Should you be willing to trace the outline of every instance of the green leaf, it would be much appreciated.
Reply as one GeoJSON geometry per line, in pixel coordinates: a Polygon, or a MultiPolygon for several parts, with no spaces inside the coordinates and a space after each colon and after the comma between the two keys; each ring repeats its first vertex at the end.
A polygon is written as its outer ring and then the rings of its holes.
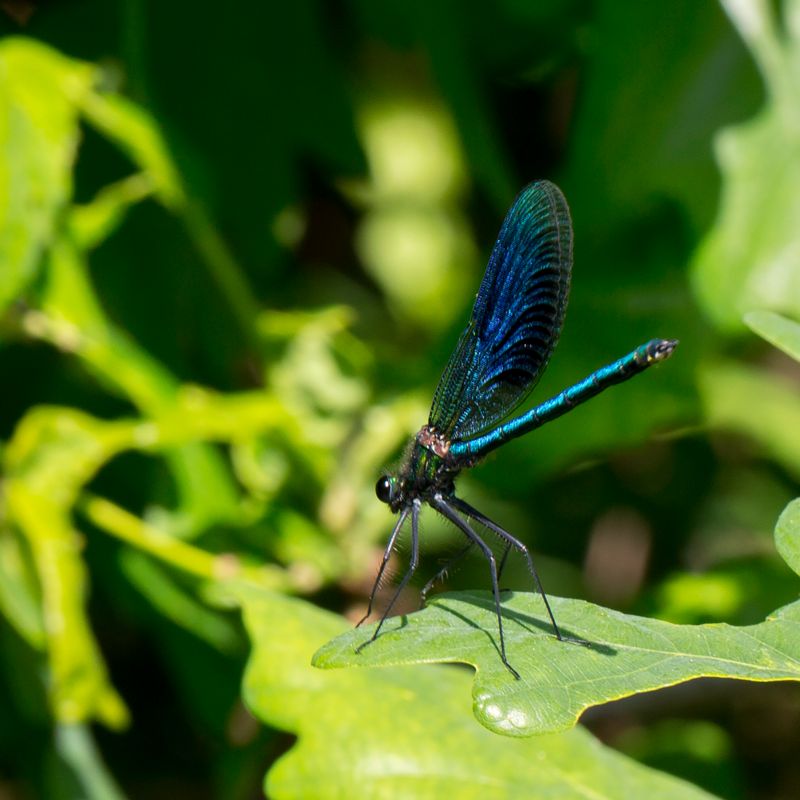
{"type": "MultiPolygon", "coordinates": [[[[169,446],[217,436],[235,438],[244,425],[250,435],[265,427],[283,426],[277,405],[262,392],[219,396],[197,390],[176,393],[174,411],[154,422],[125,419],[105,421],[71,409],[43,407],[30,410],[16,428],[3,454],[3,500],[9,524],[27,541],[42,597],[30,592],[9,598],[9,586],[0,591],[0,608],[12,618],[31,643],[47,650],[49,668],[48,692],[53,712],[59,721],[72,724],[98,719],[115,728],[126,724],[127,712],[111,684],[84,605],[89,576],[82,556],[83,540],[70,519],[78,494],[101,466],[125,449],[167,450],[169,446]],[[39,617],[43,622],[44,639],[36,625],[39,617]]],[[[174,596],[170,598],[173,616],[193,617],[194,628],[202,627],[217,645],[224,638],[230,646],[236,645],[231,632],[218,625],[210,631],[208,614],[198,617],[197,608],[177,607],[174,596]]],[[[19,553],[10,550],[6,536],[0,540],[0,576],[9,573],[15,582],[11,586],[22,589],[19,553]]],[[[164,586],[152,585],[150,598],[164,601],[164,586]]]]}
{"type": "Polygon", "coordinates": [[[126,422],[103,422],[77,411],[53,408],[42,408],[29,412],[17,428],[4,454],[4,498],[9,520],[25,537],[30,548],[41,589],[41,614],[44,624],[49,665],[48,690],[54,717],[62,722],[75,724],[97,718],[112,727],[120,727],[127,723],[127,712],[121,699],[111,685],[99,648],[93,636],[85,605],[87,573],[82,557],[82,538],[71,522],[70,511],[79,489],[113,453],[134,443],[134,425],[126,422]]]}
{"type": "MultiPolygon", "coordinates": [[[[796,268],[800,255],[800,241],[797,236],[797,220],[800,216],[800,196],[796,189],[800,179],[800,116],[797,99],[800,88],[800,74],[795,66],[800,55],[800,37],[796,26],[788,24],[784,36],[779,31],[771,5],[765,0],[744,3],[725,0],[724,6],[759,66],[766,85],[768,100],[762,111],[750,121],[721,131],[715,138],[715,153],[724,180],[717,220],[698,250],[693,267],[697,294],[706,310],[720,326],[732,330],[740,329],[742,314],[753,309],[767,308],[797,315],[800,311],[800,271],[796,268]]],[[[790,16],[790,3],[784,3],[785,12],[790,16]]]]}
{"type": "Polygon", "coordinates": [[[265,791],[274,800],[313,798],[437,798],[455,795],[459,800],[531,797],[563,800],[643,797],[673,799],[710,797],[706,793],[674,778],[650,770],[601,745],[582,729],[524,740],[499,739],[473,722],[465,701],[469,677],[459,669],[437,666],[330,672],[313,669],[308,662],[316,646],[348,625],[341,618],[294,599],[242,586],[240,591],[246,628],[254,645],[244,680],[245,699],[253,713],[268,724],[297,734],[299,742],[268,772],[265,791]]]}
{"type": "Polygon", "coordinates": [[[745,315],[744,320],[749,327],[763,338],[796,360],[800,362],[800,324],[775,313],[766,311],[755,311],[745,315]]]}
{"type": "Polygon", "coordinates": [[[41,601],[30,561],[30,557],[17,533],[6,524],[1,524],[0,529],[0,613],[6,617],[20,635],[33,647],[40,650],[44,648],[45,636],[41,611],[41,601]]]}
{"type": "MultiPolygon", "coordinates": [[[[638,265],[637,285],[649,280],[663,281],[665,270],[650,274],[653,259],[635,221],[641,225],[655,199],[675,198],[696,227],[707,225],[715,205],[718,180],[707,142],[722,125],[749,114],[759,95],[758,76],[716,4],[677,0],[667,3],[620,3],[613,0],[596,2],[591,34],[604,45],[585,49],[586,65],[567,150],[564,188],[576,215],[576,256],[582,236],[593,250],[599,248],[595,237],[616,229],[634,242],[632,256],[638,265]],[[585,179],[590,174],[597,176],[598,186],[585,179]]],[[[676,243],[676,225],[665,220],[654,230],[647,229],[647,237],[670,235],[673,247],[676,243]]],[[[619,269],[618,252],[609,259],[609,270],[619,269]]],[[[586,262],[579,258],[576,269],[586,262]]]]}
{"type": "Polygon", "coordinates": [[[800,574],[800,497],[789,503],[780,516],[776,525],[775,534],[776,546],[781,556],[796,573],[800,574]]]}
{"type": "Polygon", "coordinates": [[[698,385],[703,403],[705,420],[712,427],[733,430],[751,437],[766,449],[769,455],[795,475],[800,477],[800,437],[794,434],[800,430],[800,396],[796,387],[774,374],[728,362],[703,365],[698,374],[698,385]]]}
{"type": "Polygon", "coordinates": [[[20,38],[8,38],[0,46],[0,148],[4,154],[0,166],[0,312],[30,283],[53,233],[58,213],[67,204],[72,192],[72,170],[79,133],[76,100],[90,91],[95,69],[86,64],[68,59],[38,43],[20,38]]]}
{"type": "Polygon", "coordinates": [[[518,737],[561,730],[574,726],[584,709],[613,700],[699,677],[728,677],[763,681],[800,679],[800,603],[787,606],[761,624],[739,628],[721,624],[691,626],[626,615],[582,601],[550,597],[554,613],[564,634],[589,642],[588,646],[556,640],[537,594],[515,592],[503,603],[506,649],[509,660],[522,677],[516,681],[501,662],[497,648],[497,621],[490,593],[464,592],[442,595],[421,612],[388,621],[379,639],[357,654],[354,649],[372,635],[372,628],[350,630],[316,652],[313,663],[319,667],[378,666],[427,662],[466,662],[477,669],[473,691],[474,712],[481,723],[494,732],[518,737]]]}
{"type": "MultiPolygon", "coordinates": [[[[29,312],[24,319],[27,331],[78,357],[103,384],[129,400],[145,414],[154,415],[172,412],[178,403],[179,382],[164,366],[108,320],[92,286],[85,254],[78,249],[70,236],[56,236],[52,244],[42,302],[42,312],[29,312]]],[[[206,444],[191,443],[166,454],[177,485],[180,506],[172,527],[184,535],[195,534],[207,524],[236,516],[238,493],[220,454],[206,444]]]]}

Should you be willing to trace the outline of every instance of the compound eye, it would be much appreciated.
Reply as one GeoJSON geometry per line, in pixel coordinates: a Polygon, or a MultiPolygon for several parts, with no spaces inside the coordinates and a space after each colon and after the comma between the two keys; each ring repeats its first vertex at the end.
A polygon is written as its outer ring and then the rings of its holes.
{"type": "Polygon", "coordinates": [[[394,497],[395,493],[395,484],[394,479],[387,475],[382,475],[376,483],[375,491],[378,498],[381,502],[389,504],[394,497]]]}

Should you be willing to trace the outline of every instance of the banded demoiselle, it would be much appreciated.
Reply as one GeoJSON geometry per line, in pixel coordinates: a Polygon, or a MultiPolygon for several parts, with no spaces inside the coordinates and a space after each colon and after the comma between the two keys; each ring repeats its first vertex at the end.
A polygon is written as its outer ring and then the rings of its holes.
{"type": "Polygon", "coordinates": [[[362,624],[371,614],[375,597],[405,521],[411,517],[411,550],[409,568],[398,584],[371,638],[359,647],[358,651],[376,639],[398,597],[417,569],[419,558],[419,515],[423,503],[427,503],[462,532],[467,541],[465,546],[422,590],[423,605],[428,591],[458,559],[477,546],[489,563],[502,662],[517,679],[519,675],[506,658],[499,580],[511,548],[522,554],[543,601],[556,638],[564,641],[526,544],[455,495],[454,481],[462,469],[471,467],[490,451],[555,419],[614,384],[621,383],[673,354],[677,340],[653,339],[526,412],[504,421],[536,385],[559,338],[567,306],[572,264],[572,227],[568,206],[562,192],[551,182],[542,179],[527,186],[518,196],[506,216],[492,252],[468,323],[438,383],[427,424],[416,434],[397,473],[382,475],[376,485],[376,496],[399,516],[390,536],[369,599],[367,612],[358,624],[362,624]],[[478,523],[499,538],[504,547],[500,562],[472,523],[478,523]]]}

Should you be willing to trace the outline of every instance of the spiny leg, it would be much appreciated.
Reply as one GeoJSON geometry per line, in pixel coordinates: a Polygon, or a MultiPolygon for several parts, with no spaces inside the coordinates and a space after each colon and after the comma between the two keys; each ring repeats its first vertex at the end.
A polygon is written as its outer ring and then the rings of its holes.
{"type": "Polygon", "coordinates": [[[506,540],[504,550],[502,556],[498,565],[498,582],[501,578],[512,546],[511,542],[506,540]]]}
{"type": "MultiPolygon", "coordinates": [[[[453,555],[447,562],[425,585],[420,593],[420,606],[425,607],[427,603],[427,597],[430,591],[439,581],[444,579],[451,569],[461,561],[476,544],[470,539],[467,545],[453,555]]],[[[498,581],[500,581],[512,546],[511,542],[505,541],[503,553],[497,568],[498,581]]],[[[506,590],[501,589],[501,592],[506,590]]]]}
{"type": "Polygon", "coordinates": [[[516,679],[520,679],[520,675],[510,664],[506,656],[503,625],[502,618],[496,560],[492,551],[489,547],[467,522],[458,515],[451,505],[443,499],[441,495],[435,495],[431,502],[432,506],[462,531],[468,539],[475,543],[481,550],[489,562],[493,593],[498,624],[501,661],[516,679]]]}
{"type": "MultiPolygon", "coordinates": [[[[377,626],[372,636],[368,640],[357,647],[355,652],[358,653],[365,647],[376,639],[391,610],[405,587],[417,569],[419,557],[419,542],[418,529],[419,513],[421,504],[419,500],[415,499],[411,508],[412,523],[411,540],[411,554],[408,570],[398,585],[377,626]]],[[[409,512],[404,509],[404,516],[409,512]]]]}
{"type": "MultiPolygon", "coordinates": [[[[463,513],[491,530],[507,543],[508,547],[512,546],[522,553],[526,559],[529,570],[533,577],[538,591],[542,597],[556,637],[560,640],[564,639],[556,622],[547,597],[532,558],[528,549],[522,542],[466,502],[456,497],[451,497],[450,501],[454,507],[463,513]]],[[[506,556],[508,551],[507,547],[506,556]]]]}
{"type": "Polygon", "coordinates": [[[425,585],[420,593],[420,604],[422,608],[427,605],[427,595],[436,583],[443,579],[456,564],[461,561],[466,554],[473,548],[474,542],[469,540],[467,544],[453,555],[447,562],[425,585]]]}
{"type": "Polygon", "coordinates": [[[407,507],[401,511],[400,515],[390,536],[382,558],[382,562],[379,569],[369,597],[368,606],[366,613],[355,626],[359,628],[368,618],[371,614],[375,598],[384,574],[403,524],[409,513],[407,507]]]}

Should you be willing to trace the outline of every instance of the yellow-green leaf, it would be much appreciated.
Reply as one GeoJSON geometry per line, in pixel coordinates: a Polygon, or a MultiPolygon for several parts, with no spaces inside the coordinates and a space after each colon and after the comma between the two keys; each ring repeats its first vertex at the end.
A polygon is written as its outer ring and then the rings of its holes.
{"type": "Polygon", "coordinates": [[[494,732],[518,737],[561,730],[574,726],[582,712],[591,706],[700,677],[726,677],[761,681],[800,680],[800,602],[786,607],[758,625],[739,628],[723,624],[679,625],[624,614],[578,600],[549,597],[563,634],[588,642],[584,645],[555,639],[538,594],[513,592],[503,603],[507,657],[522,678],[517,681],[504,666],[498,654],[497,621],[490,592],[463,592],[438,596],[429,607],[417,613],[389,620],[379,638],[357,654],[356,647],[371,637],[373,627],[350,630],[321,648],[313,658],[318,667],[382,666],[426,662],[463,662],[477,668],[472,695],[475,714],[480,722],[494,732]]]}
{"type": "MultiPolygon", "coordinates": [[[[763,110],[752,120],[720,131],[715,138],[714,149],[723,180],[717,220],[698,249],[692,271],[700,302],[720,326],[734,330],[740,328],[743,314],[754,309],[767,309],[800,315],[800,239],[797,234],[797,221],[800,217],[800,109],[800,73],[796,68],[800,47],[797,25],[787,24],[782,36],[771,5],[766,0],[726,1],[722,2],[761,70],[768,96],[763,110]]],[[[783,3],[788,17],[792,3],[783,3]]]]}
{"type": "Polygon", "coordinates": [[[41,593],[41,611],[50,671],[48,689],[54,715],[60,722],[77,723],[97,719],[113,727],[119,727],[127,723],[127,712],[121,699],[112,687],[86,613],[87,573],[82,557],[83,539],[71,523],[70,515],[77,491],[113,453],[134,443],[135,426],[129,422],[102,422],[80,412],[54,408],[41,408],[29,413],[18,426],[4,454],[4,496],[9,521],[23,534],[31,551],[41,593]]]}
{"type": "Polygon", "coordinates": [[[4,155],[0,164],[0,312],[28,285],[53,234],[58,215],[70,199],[72,191],[72,168],[79,136],[77,100],[89,93],[95,72],[91,66],[67,58],[37,42],[15,37],[0,43],[0,148],[4,155]]]}
{"type": "Polygon", "coordinates": [[[789,503],[780,516],[775,531],[776,547],[783,558],[796,573],[800,574],[800,497],[789,503]]]}
{"type": "Polygon", "coordinates": [[[269,771],[264,789],[272,800],[405,798],[421,800],[456,797],[460,800],[497,800],[533,797],[543,800],[606,800],[644,797],[677,800],[711,797],[693,786],[645,767],[604,746],[580,728],[560,734],[513,740],[496,737],[473,721],[467,698],[469,677],[463,670],[441,666],[371,670],[324,671],[311,668],[310,656],[321,643],[347,627],[345,620],[302,601],[246,587],[240,590],[246,628],[254,646],[244,679],[245,698],[253,713],[268,724],[294,733],[299,741],[269,771]]]}
{"type": "Polygon", "coordinates": [[[794,321],[775,313],[767,311],[755,311],[745,315],[744,321],[756,333],[794,359],[800,362],[800,324],[794,321]]]}

